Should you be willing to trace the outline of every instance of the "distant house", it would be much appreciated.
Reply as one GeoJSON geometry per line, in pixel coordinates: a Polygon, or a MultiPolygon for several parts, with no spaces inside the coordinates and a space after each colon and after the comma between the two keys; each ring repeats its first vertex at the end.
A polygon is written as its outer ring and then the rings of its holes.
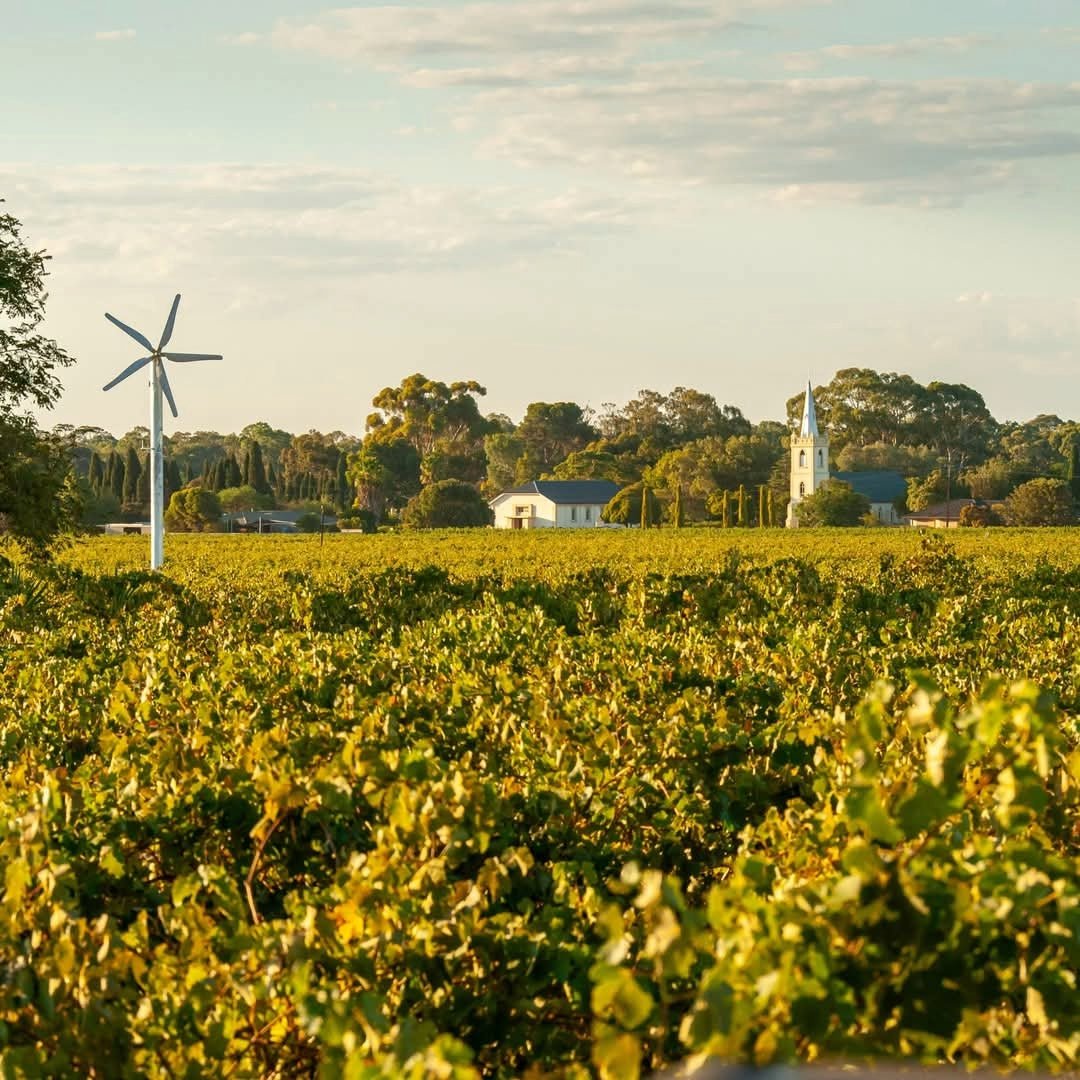
{"type": "Polygon", "coordinates": [[[121,522],[119,523],[110,523],[100,526],[103,531],[106,535],[150,535],[151,531],[151,524],[143,522],[121,522]]]}
{"type": "Polygon", "coordinates": [[[601,512],[619,490],[614,482],[603,480],[567,480],[563,481],[534,481],[521,487],[502,492],[488,503],[494,514],[494,527],[504,529],[577,528],[595,527],[600,521],[601,512]]]}
{"type": "Polygon", "coordinates": [[[872,470],[855,472],[832,472],[831,478],[849,484],[853,490],[867,498],[870,503],[872,515],[881,523],[888,525],[899,525],[903,522],[895,503],[906,495],[906,481],[902,475],[892,470],[872,470]]]}
{"type": "MultiPolygon", "coordinates": [[[[284,510],[273,510],[263,511],[254,510],[224,514],[222,518],[222,531],[233,533],[257,533],[268,534],[295,533],[299,532],[298,521],[312,512],[308,511],[284,510]]],[[[323,518],[324,526],[329,529],[336,526],[336,515],[326,514],[323,518]]]]}
{"type": "Polygon", "coordinates": [[[943,528],[958,527],[961,512],[965,507],[979,505],[977,500],[970,498],[961,498],[933,505],[922,510],[905,515],[903,519],[905,524],[916,527],[926,527],[943,528]]]}

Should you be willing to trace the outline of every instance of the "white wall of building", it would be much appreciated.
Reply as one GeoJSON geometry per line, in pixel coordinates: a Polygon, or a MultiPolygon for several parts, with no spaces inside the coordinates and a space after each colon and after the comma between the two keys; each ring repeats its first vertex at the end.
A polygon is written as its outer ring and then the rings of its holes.
{"type": "Polygon", "coordinates": [[[546,497],[536,494],[504,494],[492,501],[495,527],[500,529],[575,528],[593,528],[599,521],[604,504],[556,504],[546,497]],[[520,525],[514,523],[520,520],[520,525]]]}

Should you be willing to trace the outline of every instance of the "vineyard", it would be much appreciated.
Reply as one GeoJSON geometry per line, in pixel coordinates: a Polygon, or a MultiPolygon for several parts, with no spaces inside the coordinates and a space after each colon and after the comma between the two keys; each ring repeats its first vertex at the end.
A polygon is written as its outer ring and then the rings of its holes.
{"type": "Polygon", "coordinates": [[[887,531],[702,530],[494,536],[491,532],[290,538],[170,537],[168,573],[149,576],[141,537],[84,541],[46,565],[0,556],[0,1074],[14,1076],[629,1077],[710,1054],[743,1061],[899,1059],[1063,1071],[1080,1063],[1080,530],[962,530],[948,539],[887,531]]]}

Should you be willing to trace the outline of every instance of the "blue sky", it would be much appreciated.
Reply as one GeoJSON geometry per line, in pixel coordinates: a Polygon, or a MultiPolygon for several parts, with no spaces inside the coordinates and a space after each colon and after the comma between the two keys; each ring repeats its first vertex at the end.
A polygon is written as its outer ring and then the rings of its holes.
{"type": "Polygon", "coordinates": [[[476,378],[489,388],[484,408],[518,417],[529,400],[623,401],[642,388],[699,387],[759,418],[778,417],[809,371],[820,382],[842,367],[867,366],[976,385],[999,417],[1080,416],[1080,245],[1073,240],[1080,162],[1080,0],[522,0],[329,6],[304,0],[64,3],[7,5],[0,47],[0,96],[9,106],[0,133],[0,193],[34,244],[53,253],[49,329],[78,359],[53,420],[98,423],[120,432],[143,420],[145,391],[134,379],[104,396],[99,387],[135,355],[101,314],[108,309],[154,336],[175,291],[184,293],[175,346],[226,353],[221,367],[186,369],[174,378],[182,429],[234,429],[259,418],[288,428],[361,431],[374,392],[416,370],[444,379],[476,378]]]}

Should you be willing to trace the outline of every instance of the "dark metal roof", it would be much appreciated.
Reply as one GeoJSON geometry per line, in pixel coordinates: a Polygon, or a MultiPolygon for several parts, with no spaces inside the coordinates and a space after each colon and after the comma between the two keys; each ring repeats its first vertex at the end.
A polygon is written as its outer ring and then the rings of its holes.
{"type": "Polygon", "coordinates": [[[906,482],[902,475],[892,470],[870,470],[853,472],[833,472],[832,478],[849,484],[855,492],[863,495],[872,503],[892,503],[906,494],[906,482]]]}
{"type": "Polygon", "coordinates": [[[511,495],[541,495],[558,505],[575,504],[603,505],[610,501],[619,490],[618,485],[608,480],[554,480],[550,481],[533,481],[523,486],[502,492],[500,496],[511,495]]]}
{"type": "Polygon", "coordinates": [[[919,511],[912,512],[905,515],[905,520],[955,520],[959,518],[960,511],[967,506],[979,505],[979,501],[971,498],[958,498],[948,502],[944,502],[927,507],[919,511]]]}

